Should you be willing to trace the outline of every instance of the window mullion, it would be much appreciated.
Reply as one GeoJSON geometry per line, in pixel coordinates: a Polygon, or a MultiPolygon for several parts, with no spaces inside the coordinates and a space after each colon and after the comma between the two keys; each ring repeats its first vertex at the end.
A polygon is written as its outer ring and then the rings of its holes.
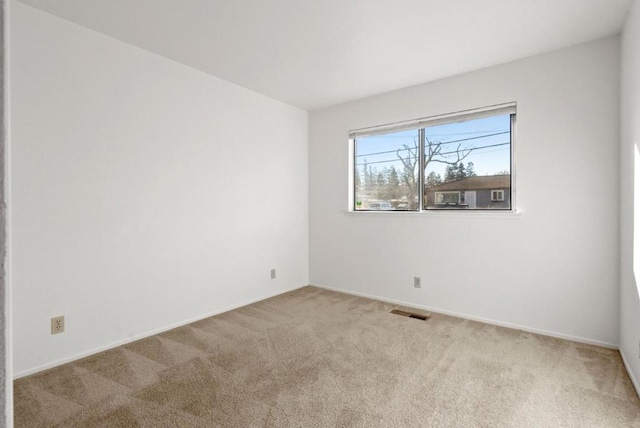
{"type": "Polygon", "coordinates": [[[419,147],[419,168],[418,181],[419,201],[418,210],[421,211],[425,210],[424,198],[425,168],[425,145],[426,135],[425,128],[419,128],[419,138],[420,142],[419,147]]]}

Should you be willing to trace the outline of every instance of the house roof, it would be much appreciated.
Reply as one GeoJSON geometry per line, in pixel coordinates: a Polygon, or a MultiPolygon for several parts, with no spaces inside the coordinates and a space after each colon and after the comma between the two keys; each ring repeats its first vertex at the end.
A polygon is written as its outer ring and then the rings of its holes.
{"type": "Polygon", "coordinates": [[[426,188],[430,191],[452,191],[457,190],[462,191],[466,190],[501,189],[510,188],[510,175],[506,175],[474,176],[451,182],[449,182],[439,185],[426,188]]]}

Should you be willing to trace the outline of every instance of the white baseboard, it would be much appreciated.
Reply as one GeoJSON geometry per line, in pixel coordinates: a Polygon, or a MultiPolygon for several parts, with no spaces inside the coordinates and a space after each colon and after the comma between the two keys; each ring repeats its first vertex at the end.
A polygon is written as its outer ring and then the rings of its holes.
{"type": "Polygon", "coordinates": [[[640,399],[640,385],[634,375],[631,369],[627,359],[622,349],[620,349],[620,353],[625,367],[628,374],[634,386],[635,390],[639,397],[640,399]]]}
{"type": "MultiPolygon", "coordinates": [[[[305,287],[306,285],[303,285],[269,294],[186,320],[99,347],[65,358],[14,374],[13,379],[17,379],[68,363],[130,343],[186,325],[207,318],[258,302],[273,297],[305,287]]],[[[352,295],[420,309],[432,312],[489,324],[543,335],[618,350],[618,345],[534,328],[478,317],[431,307],[370,294],[352,291],[318,284],[309,284],[315,287],[352,295]]],[[[621,351],[623,361],[636,390],[640,394],[640,386],[630,370],[624,355],[621,351]]]]}
{"type": "Polygon", "coordinates": [[[14,374],[13,379],[18,379],[24,377],[52,368],[75,361],[102,352],[130,343],[156,335],[179,327],[236,309],[305,287],[308,285],[302,285],[292,288],[283,290],[246,301],[208,313],[201,315],[147,332],[86,351],[49,363],[14,374]]]}
{"type": "Polygon", "coordinates": [[[352,295],[386,302],[398,305],[412,307],[440,314],[481,322],[487,324],[519,330],[523,331],[572,341],[592,345],[618,350],[618,345],[600,341],[544,330],[480,317],[477,317],[465,314],[402,301],[375,295],[348,290],[317,284],[310,284],[311,286],[352,295]]]}

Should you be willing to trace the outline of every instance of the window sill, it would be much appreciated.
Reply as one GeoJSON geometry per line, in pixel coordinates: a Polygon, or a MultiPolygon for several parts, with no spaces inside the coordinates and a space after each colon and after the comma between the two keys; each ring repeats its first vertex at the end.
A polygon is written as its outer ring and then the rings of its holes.
{"type": "Polygon", "coordinates": [[[522,217],[523,213],[519,211],[474,211],[444,210],[428,210],[424,211],[343,211],[346,216],[382,216],[413,217],[436,218],[475,218],[520,220],[522,217]]]}

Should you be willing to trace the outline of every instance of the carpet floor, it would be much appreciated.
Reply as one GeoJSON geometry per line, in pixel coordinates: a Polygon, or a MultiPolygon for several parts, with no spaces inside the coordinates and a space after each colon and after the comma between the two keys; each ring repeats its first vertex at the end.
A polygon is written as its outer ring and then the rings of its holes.
{"type": "Polygon", "coordinates": [[[426,321],[390,314],[395,305],[311,287],[307,287],[14,381],[15,423],[17,427],[518,427],[640,427],[640,402],[617,351],[436,314],[426,321]]]}

